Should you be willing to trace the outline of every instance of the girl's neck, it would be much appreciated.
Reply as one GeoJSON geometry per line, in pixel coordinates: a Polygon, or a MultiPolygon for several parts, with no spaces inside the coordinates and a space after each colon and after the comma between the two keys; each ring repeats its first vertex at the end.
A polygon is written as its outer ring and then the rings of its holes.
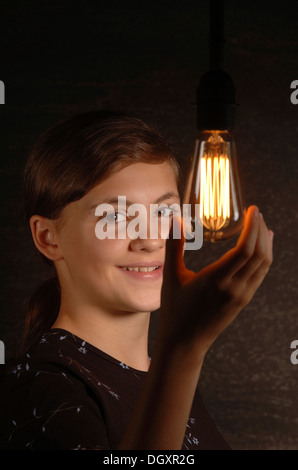
{"type": "Polygon", "coordinates": [[[96,309],[83,309],[79,312],[69,311],[64,307],[62,302],[58,317],[52,327],[65,329],[89,343],[123,363],[135,369],[143,371],[148,371],[150,362],[148,356],[148,336],[150,317],[150,312],[142,312],[138,313],[124,312],[113,314],[105,312],[101,312],[96,309]]]}

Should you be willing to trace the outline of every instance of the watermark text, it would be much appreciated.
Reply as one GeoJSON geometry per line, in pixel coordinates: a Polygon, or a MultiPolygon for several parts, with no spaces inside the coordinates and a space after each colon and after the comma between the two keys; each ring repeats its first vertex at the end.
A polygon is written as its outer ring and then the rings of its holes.
{"type": "Polygon", "coordinates": [[[5,364],[5,347],[4,342],[0,340],[0,364],[5,364]]]}
{"type": "Polygon", "coordinates": [[[293,365],[297,365],[298,363],[298,340],[293,340],[291,343],[291,349],[294,349],[290,357],[291,362],[293,365]]]}
{"type": "Polygon", "coordinates": [[[95,210],[95,215],[98,219],[95,229],[95,235],[99,240],[110,239],[124,239],[128,238],[134,240],[138,238],[143,239],[168,239],[171,226],[173,223],[173,239],[181,239],[181,222],[182,220],[183,234],[185,241],[184,250],[196,250],[200,249],[203,243],[203,225],[199,217],[199,203],[195,207],[195,216],[192,217],[190,204],[183,204],[182,210],[178,203],[169,205],[165,204],[150,204],[149,219],[147,208],[142,204],[137,203],[127,206],[126,201],[126,196],[118,196],[118,207],[107,203],[99,204],[95,210]]]}
{"type": "Polygon", "coordinates": [[[0,80],[0,104],[5,104],[5,87],[4,82],[0,80]]]}
{"type": "Polygon", "coordinates": [[[292,92],[290,98],[292,104],[298,104],[298,80],[295,80],[291,82],[290,88],[296,90],[292,92]]]}

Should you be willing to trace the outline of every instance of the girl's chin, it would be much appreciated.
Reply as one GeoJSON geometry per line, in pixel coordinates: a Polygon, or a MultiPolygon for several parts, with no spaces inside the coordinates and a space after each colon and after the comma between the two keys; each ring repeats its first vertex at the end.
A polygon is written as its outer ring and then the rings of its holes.
{"type": "Polygon", "coordinates": [[[160,307],[160,301],[153,303],[151,298],[151,300],[147,302],[141,302],[135,303],[137,302],[132,302],[127,304],[127,308],[125,310],[127,311],[139,313],[145,313],[152,312],[159,309],[160,307]]]}
{"type": "Polygon", "coordinates": [[[129,306],[129,310],[139,312],[151,312],[156,310],[160,308],[160,304],[161,288],[155,289],[146,289],[136,289],[130,292],[128,297],[124,300],[127,306],[129,306]]]}

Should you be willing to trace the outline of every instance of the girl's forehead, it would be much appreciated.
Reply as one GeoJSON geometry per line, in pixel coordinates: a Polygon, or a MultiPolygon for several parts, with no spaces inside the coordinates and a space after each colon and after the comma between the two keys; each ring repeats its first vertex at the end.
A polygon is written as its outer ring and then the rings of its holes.
{"type": "Polygon", "coordinates": [[[119,209],[127,208],[133,204],[141,204],[148,210],[151,204],[180,204],[180,200],[179,191],[177,185],[175,172],[170,163],[165,162],[160,164],[135,163],[119,170],[97,184],[80,199],[67,205],[64,210],[64,221],[71,220],[71,223],[79,223],[94,218],[96,210],[101,204],[112,206],[119,209]]]}
{"type": "Polygon", "coordinates": [[[142,177],[143,179],[147,179],[151,177],[157,177],[157,174],[161,174],[161,178],[166,174],[175,177],[175,173],[174,168],[170,161],[164,161],[159,163],[153,162],[154,163],[142,162],[138,162],[132,163],[119,167],[119,169],[111,173],[107,179],[112,177],[116,178],[120,177],[121,178],[126,176],[128,177],[132,175],[135,176],[142,177]]]}
{"type": "Polygon", "coordinates": [[[90,190],[84,197],[84,201],[89,208],[93,209],[98,203],[106,203],[115,204],[120,196],[125,196],[127,204],[138,202],[141,203],[154,203],[159,200],[172,199],[179,200],[179,193],[176,181],[175,173],[170,163],[166,162],[161,164],[152,164],[140,163],[132,164],[114,173],[90,190]]]}
{"type": "Polygon", "coordinates": [[[147,187],[151,187],[153,192],[153,188],[177,187],[176,179],[176,175],[171,163],[167,162],[155,164],[143,163],[134,163],[129,165],[114,172],[100,182],[93,189],[94,191],[103,192],[112,190],[113,192],[117,189],[126,189],[127,191],[132,190],[137,187],[140,192],[143,188],[145,192],[147,187]]]}

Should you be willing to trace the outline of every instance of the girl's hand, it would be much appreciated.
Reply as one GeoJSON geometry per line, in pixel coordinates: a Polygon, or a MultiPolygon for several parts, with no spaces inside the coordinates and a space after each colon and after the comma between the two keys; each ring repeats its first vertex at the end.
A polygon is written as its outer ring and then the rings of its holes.
{"type": "Polygon", "coordinates": [[[199,273],[195,273],[185,267],[183,259],[183,253],[184,239],[173,239],[170,234],[166,247],[166,252],[161,300],[161,315],[160,330],[162,337],[176,347],[180,345],[194,353],[197,358],[203,358],[209,348],[220,334],[235,318],[240,311],[247,305],[262,282],[267,273],[272,262],[272,252],[273,232],[268,229],[257,207],[251,206],[247,212],[244,228],[235,247],[229,251],[217,261],[202,269],[199,273]]]}

